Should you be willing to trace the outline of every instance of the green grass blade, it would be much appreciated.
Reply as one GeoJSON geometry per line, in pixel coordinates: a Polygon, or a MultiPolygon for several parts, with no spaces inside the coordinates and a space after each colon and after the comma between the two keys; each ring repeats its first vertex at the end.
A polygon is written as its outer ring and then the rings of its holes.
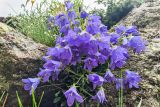
{"type": "Polygon", "coordinates": [[[6,91],[4,91],[1,96],[0,98],[0,102],[1,102],[4,96],[5,92],[6,91]]]}
{"type": "Polygon", "coordinates": [[[19,107],[23,107],[22,103],[19,96],[18,92],[16,90],[17,100],[18,98],[18,103],[19,107]]]}
{"type": "Polygon", "coordinates": [[[35,96],[33,88],[32,91],[32,101],[33,107],[37,107],[36,99],[35,96]]]}
{"type": "Polygon", "coordinates": [[[43,91],[40,98],[38,105],[38,107],[40,107],[41,102],[44,95],[44,91],[43,91]]]}

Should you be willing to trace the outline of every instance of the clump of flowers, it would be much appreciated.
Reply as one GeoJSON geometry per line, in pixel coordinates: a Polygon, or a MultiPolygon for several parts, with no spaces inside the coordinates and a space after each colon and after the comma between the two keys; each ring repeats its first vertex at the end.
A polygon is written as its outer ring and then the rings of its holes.
{"type": "Polygon", "coordinates": [[[99,103],[103,103],[107,101],[107,98],[105,94],[106,89],[104,88],[105,84],[114,84],[116,89],[119,90],[122,86],[124,89],[129,88],[139,88],[138,84],[141,80],[140,76],[136,73],[128,70],[124,70],[127,61],[130,56],[128,50],[133,49],[135,53],[141,53],[145,48],[145,44],[138,31],[135,26],[131,26],[127,27],[123,25],[116,26],[114,32],[109,32],[106,26],[101,23],[101,17],[94,14],[89,14],[84,11],[78,13],[73,9],[74,5],[69,0],[65,2],[66,8],[66,13],[61,13],[56,16],[51,16],[48,18],[49,24],[48,28],[51,29],[50,23],[54,24],[59,30],[59,35],[57,39],[54,47],[48,48],[48,52],[46,54],[43,58],[45,62],[39,73],[37,74],[38,78],[34,78],[22,79],[25,84],[24,89],[30,91],[30,95],[37,87],[41,80],[43,83],[53,81],[59,81],[63,78],[65,85],[63,88],[66,99],[68,106],[72,106],[76,102],[82,103],[88,98],[96,101],[99,103]],[[123,72],[122,76],[118,75],[118,71],[123,72]],[[105,69],[98,69],[102,67],[105,69]]]}

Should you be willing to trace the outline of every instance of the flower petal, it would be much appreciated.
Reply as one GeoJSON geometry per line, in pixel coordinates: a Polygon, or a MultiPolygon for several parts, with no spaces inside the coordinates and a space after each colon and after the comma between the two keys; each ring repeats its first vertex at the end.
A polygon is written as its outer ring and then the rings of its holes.
{"type": "Polygon", "coordinates": [[[72,106],[74,102],[75,98],[73,96],[69,96],[67,99],[67,102],[68,106],[72,106]]]}
{"type": "Polygon", "coordinates": [[[82,103],[84,101],[82,97],[83,96],[76,96],[76,100],[80,103],[82,103]]]}

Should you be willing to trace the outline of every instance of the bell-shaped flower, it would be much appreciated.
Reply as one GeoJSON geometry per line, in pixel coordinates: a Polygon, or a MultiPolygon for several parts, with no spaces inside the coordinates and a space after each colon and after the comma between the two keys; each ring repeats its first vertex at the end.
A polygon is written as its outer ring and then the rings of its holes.
{"type": "Polygon", "coordinates": [[[67,90],[64,94],[67,100],[67,104],[69,107],[73,105],[76,100],[77,102],[82,103],[84,101],[81,95],[78,94],[76,89],[73,85],[69,90],[67,90]]]}
{"type": "Polygon", "coordinates": [[[51,75],[53,71],[49,69],[40,69],[40,71],[37,75],[37,76],[42,78],[43,80],[43,82],[48,82],[51,75]]]}
{"type": "Polygon", "coordinates": [[[55,18],[55,25],[60,27],[61,29],[64,25],[69,24],[69,21],[66,15],[62,13],[62,14],[57,15],[55,18]]]}
{"type": "Polygon", "coordinates": [[[73,8],[74,4],[73,3],[72,4],[70,0],[66,0],[65,3],[65,5],[68,11],[69,10],[72,8],[73,8]]]}
{"type": "Polygon", "coordinates": [[[117,26],[116,25],[115,30],[117,34],[121,34],[125,33],[125,32],[127,28],[123,25],[121,24],[117,26]]]}
{"type": "Polygon", "coordinates": [[[52,60],[47,60],[45,64],[42,66],[46,69],[50,69],[48,70],[54,71],[60,69],[60,68],[62,64],[61,62],[52,60]]]}
{"type": "Polygon", "coordinates": [[[107,57],[104,55],[98,52],[95,54],[95,56],[96,60],[101,64],[105,64],[106,63],[107,57]]]}
{"type": "Polygon", "coordinates": [[[128,28],[127,26],[126,32],[126,36],[130,35],[131,33],[132,35],[133,36],[139,36],[140,35],[138,31],[136,26],[129,26],[128,28]]]}
{"type": "Polygon", "coordinates": [[[107,33],[108,29],[107,26],[103,25],[101,26],[100,27],[100,31],[103,35],[103,33],[107,33]]]}
{"type": "Polygon", "coordinates": [[[107,102],[105,94],[103,87],[102,89],[102,86],[95,96],[94,96],[91,98],[97,101],[97,102],[102,104],[102,102],[103,104],[106,100],[107,102]]]}
{"type": "Polygon", "coordinates": [[[129,42],[129,46],[134,49],[135,52],[138,53],[142,52],[145,48],[145,43],[140,36],[134,36],[134,38],[133,36],[129,42]]]}
{"type": "Polygon", "coordinates": [[[119,46],[120,47],[117,47],[112,51],[111,56],[111,60],[110,67],[112,71],[113,69],[114,71],[115,67],[122,68],[123,66],[126,62],[125,62],[129,56],[128,53],[127,49],[124,48],[119,46]]]}
{"type": "Polygon", "coordinates": [[[24,84],[24,89],[31,92],[29,92],[31,96],[33,90],[34,91],[36,89],[40,82],[40,78],[29,78],[27,79],[22,79],[22,81],[24,84]]]}
{"type": "Polygon", "coordinates": [[[136,73],[128,70],[126,70],[126,73],[125,84],[129,85],[129,88],[134,88],[132,87],[139,88],[138,84],[141,80],[140,76],[136,73]]]}
{"type": "Polygon", "coordinates": [[[74,32],[79,33],[83,30],[79,27],[74,26],[74,32]]]}
{"type": "Polygon", "coordinates": [[[116,86],[116,89],[119,90],[120,88],[124,89],[125,87],[124,83],[124,79],[122,78],[116,78],[115,82],[116,86]]]}
{"type": "Polygon", "coordinates": [[[63,66],[67,65],[71,62],[72,58],[72,52],[70,47],[69,46],[65,46],[65,48],[64,46],[60,54],[60,61],[62,62],[63,66]]]}
{"type": "Polygon", "coordinates": [[[97,60],[89,57],[85,59],[84,62],[84,69],[86,69],[90,71],[92,71],[93,68],[98,66],[98,64],[97,60]]]}
{"type": "Polygon", "coordinates": [[[67,35],[69,31],[71,28],[70,29],[70,24],[67,24],[63,26],[60,30],[60,32],[64,34],[65,35],[67,35]]]}
{"type": "Polygon", "coordinates": [[[48,49],[48,50],[46,54],[47,56],[51,56],[52,59],[57,60],[59,59],[61,50],[62,50],[60,47],[56,46],[57,47],[49,48],[48,49]]]}
{"type": "Polygon", "coordinates": [[[88,77],[89,81],[92,82],[93,86],[93,90],[94,89],[98,86],[102,86],[105,81],[106,83],[106,80],[102,77],[97,74],[93,73],[95,74],[89,74],[88,77]]]}
{"type": "Polygon", "coordinates": [[[88,26],[86,27],[86,31],[91,34],[94,35],[98,34],[100,31],[100,29],[98,25],[96,24],[98,23],[92,23],[88,24],[88,26]]]}
{"type": "Polygon", "coordinates": [[[106,81],[110,83],[115,81],[116,77],[115,79],[114,73],[113,75],[112,73],[109,69],[108,72],[107,70],[104,77],[106,80],[106,81]]]}
{"type": "Polygon", "coordinates": [[[74,20],[77,16],[75,11],[68,11],[68,16],[71,21],[75,21],[74,20]]]}
{"type": "Polygon", "coordinates": [[[118,44],[118,41],[120,37],[120,35],[116,33],[111,33],[110,35],[111,39],[110,37],[110,42],[113,44],[118,44]]]}
{"type": "Polygon", "coordinates": [[[84,11],[83,10],[80,14],[80,16],[82,19],[86,19],[88,17],[88,13],[84,11]]]}
{"type": "Polygon", "coordinates": [[[94,23],[99,26],[100,24],[101,26],[101,17],[96,15],[97,14],[92,14],[94,15],[89,15],[88,20],[88,24],[90,24],[94,23]]]}

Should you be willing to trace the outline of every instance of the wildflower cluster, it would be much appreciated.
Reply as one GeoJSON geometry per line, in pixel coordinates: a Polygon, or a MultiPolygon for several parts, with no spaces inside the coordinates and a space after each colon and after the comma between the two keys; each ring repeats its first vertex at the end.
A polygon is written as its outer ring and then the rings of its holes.
{"type": "MultiPolygon", "coordinates": [[[[85,95],[82,91],[81,95],[79,94],[77,88],[76,90],[77,84],[82,85],[79,83],[86,84],[92,84],[93,86],[92,90],[98,90],[95,95],[90,98],[100,103],[107,101],[105,93],[105,89],[103,87],[106,83],[115,84],[116,89],[119,90],[121,86],[122,88],[121,81],[124,85],[124,89],[125,87],[132,88],[138,88],[138,83],[142,80],[138,74],[128,70],[126,70],[122,77],[115,75],[116,71],[114,70],[120,70],[125,65],[128,58],[129,58],[129,54],[128,50],[133,49],[135,53],[141,53],[145,48],[145,44],[138,31],[136,27],[132,26],[126,27],[122,25],[117,26],[114,31],[109,33],[107,27],[101,23],[101,17],[94,14],[88,14],[87,12],[83,11],[77,14],[73,8],[75,5],[68,0],[65,3],[67,13],[61,13],[54,17],[52,16],[49,17],[48,20],[49,23],[53,23],[59,30],[59,36],[56,41],[56,46],[49,48],[47,53],[43,58],[45,63],[40,71],[37,75],[37,78],[22,79],[25,84],[24,89],[26,90],[30,90],[30,95],[32,92],[32,90],[35,90],[40,82],[40,80],[44,82],[48,82],[52,78],[53,81],[58,81],[60,75],[64,72],[69,72],[71,70],[65,70],[71,67],[75,67],[79,66],[82,68],[80,72],[74,71],[71,72],[73,75],[80,75],[78,82],[74,81],[71,77],[71,82],[73,82],[69,89],[64,93],[65,98],[66,96],[68,106],[72,106],[75,100],[80,103],[84,102],[85,95]],[[97,71],[96,68],[100,66],[104,66],[108,65],[104,71],[97,71]]],[[[52,27],[48,25],[49,29],[52,27]]],[[[92,91],[93,93],[96,91],[92,91]]]]}

